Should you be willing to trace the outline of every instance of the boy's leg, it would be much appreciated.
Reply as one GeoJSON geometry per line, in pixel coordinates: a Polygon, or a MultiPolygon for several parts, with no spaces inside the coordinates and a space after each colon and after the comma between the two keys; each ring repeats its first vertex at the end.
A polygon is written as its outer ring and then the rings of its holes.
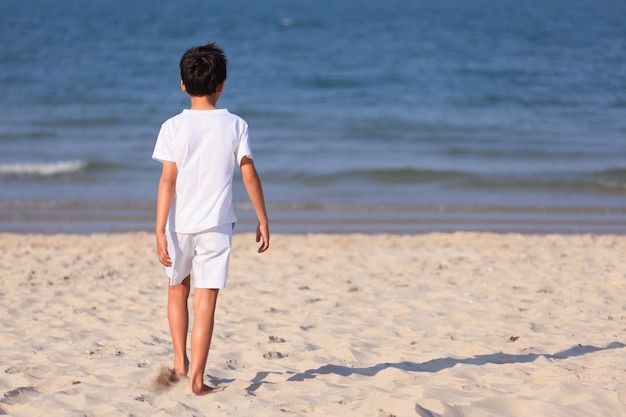
{"type": "Polygon", "coordinates": [[[187,276],[180,284],[168,287],[168,319],[174,352],[174,366],[172,378],[187,377],[189,362],[186,352],[186,345],[189,319],[187,303],[190,290],[190,276],[187,276]]]}
{"type": "Polygon", "coordinates": [[[192,391],[199,395],[206,394],[217,391],[204,385],[203,378],[211,342],[214,324],[214,316],[217,298],[219,290],[206,288],[196,288],[193,301],[194,315],[194,321],[191,338],[191,366],[190,383],[192,391]]]}

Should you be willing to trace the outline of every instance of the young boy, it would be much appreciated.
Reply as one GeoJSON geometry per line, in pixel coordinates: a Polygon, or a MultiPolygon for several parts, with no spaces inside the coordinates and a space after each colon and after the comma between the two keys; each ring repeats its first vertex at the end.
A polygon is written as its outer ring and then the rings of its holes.
{"type": "Polygon", "coordinates": [[[203,378],[213,331],[215,308],[219,289],[225,288],[234,225],[236,221],[232,203],[232,183],[235,165],[240,166],[244,184],[258,219],[256,241],[262,243],[257,252],[264,252],[269,248],[270,238],[262,186],[254,165],[248,139],[248,126],[244,120],[225,109],[217,109],[216,104],[224,88],[227,62],[223,50],[213,43],[187,50],[180,60],[181,89],[190,96],[191,107],[166,121],[161,127],[152,157],[163,164],[158,188],[155,232],[159,260],[165,267],[170,280],[168,291],[168,319],[174,350],[174,366],[171,377],[176,380],[187,376],[190,367],[190,387],[194,394],[201,395],[218,391],[204,384],[203,378]],[[191,363],[187,357],[186,346],[189,319],[187,301],[190,291],[190,275],[193,269],[195,292],[193,300],[194,321],[191,336],[191,363]]]}

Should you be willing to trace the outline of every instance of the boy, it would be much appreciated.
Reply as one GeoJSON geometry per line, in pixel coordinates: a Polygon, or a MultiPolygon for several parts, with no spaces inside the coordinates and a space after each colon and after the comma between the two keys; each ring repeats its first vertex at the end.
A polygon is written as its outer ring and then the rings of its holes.
{"type": "Polygon", "coordinates": [[[152,158],[163,163],[157,196],[156,227],[157,254],[170,280],[168,291],[168,319],[174,350],[174,366],[171,379],[177,380],[187,376],[190,367],[190,387],[194,394],[203,395],[218,391],[204,384],[203,378],[213,331],[215,306],[219,289],[225,287],[233,230],[236,220],[232,204],[232,183],[235,165],[240,166],[244,184],[258,219],[256,241],[262,243],[257,252],[265,252],[269,247],[269,228],[261,182],[254,166],[248,140],[248,127],[244,120],[224,109],[217,109],[216,104],[224,88],[227,62],[223,50],[213,43],[202,46],[190,48],[180,60],[181,89],[190,96],[191,107],[166,121],[161,127],[152,158]],[[193,269],[195,293],[193,300],[194,320],[191,336],[191,363],[187,357],[186,344],[189,320],[187,302],[190,291],[190,274],[193,269]]]}

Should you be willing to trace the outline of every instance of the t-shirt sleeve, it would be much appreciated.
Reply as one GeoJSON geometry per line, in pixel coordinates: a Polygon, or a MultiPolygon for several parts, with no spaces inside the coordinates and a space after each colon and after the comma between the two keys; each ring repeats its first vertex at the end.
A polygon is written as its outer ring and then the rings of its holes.
{"type": "Polygon", "coordinates": [[[161,162],[166,161],[175,161],[175,157],[173,149],[173,145],[171,135],[168,134],[167,126],[163,124],[158,135],[152,157],[153,159],[161,162]]]}
{"type": "Polygon", "coordinates": [[[248,126],[246,122],[242,122],[242,125],[240,129],[239,138],[239,144],[236,153],[236,159],[239,165],[243,157],[247,157],[253,160],[253,157],[249,141],[248,130],[248,126]]]}

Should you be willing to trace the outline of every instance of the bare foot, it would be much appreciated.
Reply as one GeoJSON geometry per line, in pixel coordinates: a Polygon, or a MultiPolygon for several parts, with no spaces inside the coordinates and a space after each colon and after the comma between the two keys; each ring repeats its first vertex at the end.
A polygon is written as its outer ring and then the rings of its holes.
{"type": "Polygon", "coordinates": [[[199,396],[204,395],[211,394],[223,391],[225,389],[221,388],[212,388],[206,385],[207,384],[202,384],[201,388],[200,389],[196,389],[192,387],[192,390],[194,394],[199,396]]]}
{"type": "Polygon", "coordinates": [[[187,377],[189,365],[189,360],[185,356],[182,366],[176,366],[176,363],[171,373],[170,380],[172,382],[176,382],[183,378],[187,377]]]}
{"type": "Polygon", "coordinates": [[[170,375],[168,379],[169,382],[175,383],[181,380],[182,379],[187,377],[187,375],[178,373],[173,369],[172,368],[170,375]]]}

